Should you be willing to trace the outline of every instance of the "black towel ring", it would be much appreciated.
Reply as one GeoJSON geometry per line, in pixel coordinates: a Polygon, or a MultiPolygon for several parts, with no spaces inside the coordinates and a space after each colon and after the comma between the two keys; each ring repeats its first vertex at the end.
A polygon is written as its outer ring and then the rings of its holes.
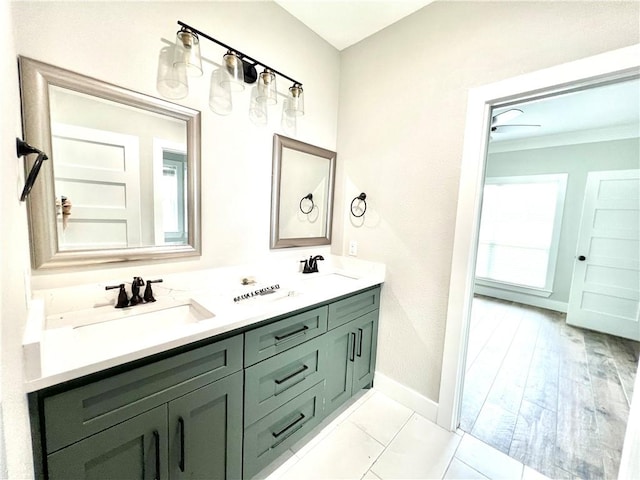
{"type": "Polygon", "coordinates": [[[352,200],[350,209],[353,216],[357,218],[361,217],[365,214],[367,207],[366,198],[366,194],[363,192],[352,200]],[[360,214],[356,214],[354,211],[354,203],[358,200],[359,200],[364,203],[364,208],[360,214]]]}
{"type": "Polygon", "coordinates": [[[299,207],[301,212],[304,214],[308,214],[312,212],[315,206],[314,202],[313,201],[313,197],[312,193],[309,193],[309,194],[303,197],[300,201],[299,207]],[[305,211],[302,206],[302,202],[306,199],[310,200],[311,206],[308,211],[305,211]]]}

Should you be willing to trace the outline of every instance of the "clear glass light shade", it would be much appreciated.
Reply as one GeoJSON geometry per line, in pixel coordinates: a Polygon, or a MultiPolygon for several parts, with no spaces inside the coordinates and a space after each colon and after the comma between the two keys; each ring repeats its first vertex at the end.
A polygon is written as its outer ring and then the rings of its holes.
{"type": "Polygon", "coordinates": [[[184,65],[188,76],[200,76],[203,74],[199,40],[195,34],[187,30],[181,30],[176,34],[176,39],[174,57],[174,66],[184,65]]]}
{"type": "Polygon", "coordinates": [[[231,113],[233,107],[231,91],[229,87],[228,77],[228,74],[224,68],[220,68],[213,71],[211,76],[209,102],[210,109],[215,113],[221,115],[227,115],[231,113]]]}
{"type": "Polygon", "coordinates": [[[295,137],[297,134],[297,116],[288,113],[291,109],[289,104],[290,102],[290,98],[286,98],[283,102],[283,106],[281,118],[281,125],[283,130],[285,134],[291,137],[295,137]]]}
{"type": "Polygon", "coordinates": [[[249,118],[255,125],[262,126],[266,125],[268,122],[268,112],[266,103],[259,101],[258,96],[258,87],[254,86],[251,91],[251,95],[249,111],[249,118]]]}
{"type": "Polygon", "coordinates": [[[288,101],[286,105],[286,114],[293,116],[299,116],[304,115],[304,93],[301,84],[295,84],[289,88],[289,92],[288,101]]]}
{"type": "Polygon", "coordinates": [[[271,71],[266,69],[258,76],[257,97],[257,101],[269,105],[275,105],[277,101],[276,75],[271,71]]]}
{"type": "Polygon", "coordinates": [[[174,46],[161,48],[158,60],[157,81],[157,90],[163,97],[171,99],[178,99],[185,98],[188,94],[188,84],[186,70],[184,64],[174,65],[173,61],[174,57],[174,46]]]}
{"type": "Polygon", "coordinates": [[[222,82],[228,83],[231,91],[243,91],[245,87],[244,78],[244,70],[242,61],[235,52],[229,51],[223,56],[223,66],[228,74],[229,75],[222,79],[222,82]]]}

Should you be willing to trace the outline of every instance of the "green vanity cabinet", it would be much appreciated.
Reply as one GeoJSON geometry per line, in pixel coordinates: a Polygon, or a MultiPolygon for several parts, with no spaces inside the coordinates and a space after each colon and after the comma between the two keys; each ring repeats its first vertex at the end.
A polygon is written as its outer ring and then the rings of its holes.
{"type": "Polygon", "coordinates": [[[164,479],[201,478],[216,479],[241,479],[242,464],[243,392],[243,335],[241,334],[169,356],[160,360],[90,381],[75,383],[66,390],[63,385],[40,393],[36,396],[40,415],[40,456],[46,459],[41,475],[52,479],[87,478],[157,478],[157,472],[164,479]]]}
{"type": "Polygon", "coordinates": [[[29,394],[37,477],[55,479],[250,479],[316,427],[326,416],[360,389],[372,385],[375,367],[380,291],[378,286],[325,302],[262,322],[258,327],[248,327],[200,342],[29,394]]]}
{"type": "Polygon", "coordinates": [[[327,353],[327,371],[331,373],[326,377],[325,396],[325,414],[329,413],[351,397],[357,391],[372,383],[375,369],[378,321],[378,310],[376,309],[326,333],[327,353]]]}
{"type": "Polygon", "coordinates": [[[184,479],[241,479],[242,451],[242,371],[219,380],[73,444],[49,455],[47,459],[49,478],[54,479],[184,479]]]}

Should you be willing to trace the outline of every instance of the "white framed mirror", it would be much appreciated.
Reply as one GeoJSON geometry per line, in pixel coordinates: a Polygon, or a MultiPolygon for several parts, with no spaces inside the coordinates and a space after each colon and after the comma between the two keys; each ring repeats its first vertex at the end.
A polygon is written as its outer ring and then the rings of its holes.
{"type": "Polygon", "coordinates": [[[271,209],[271,240],[270,245],[272,249],[291,247],[325,245],[331,243],[332,221],[336,158],[337,154],[332,151],[280,135],[275,134],[273,144],[272,194],[271,209]]]}
{"type": "MultiPolygon", "coordinates": [[[[19,57],[24,140],[48,154],[49,160],[45,162],[27,200],[33,268],[40,269],[125,261],[199,255],[201,250],[200,229],[200,112],[25,57],[19,57]]],[[[35,159],[26,156],[27,172],[35,159]]]]}

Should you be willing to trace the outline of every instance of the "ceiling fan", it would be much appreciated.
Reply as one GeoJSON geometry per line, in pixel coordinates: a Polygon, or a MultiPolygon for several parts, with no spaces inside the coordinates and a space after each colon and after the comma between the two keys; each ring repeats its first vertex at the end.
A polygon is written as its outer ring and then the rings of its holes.
{"type": "Polygon", "coordinates": [[[523,113],[523,111],[519,109],[513,108],[492,116],[491,123],[491,132],[496,133],[502,133],[515,130],[522,127],[536,128],[542,126],[538,124],[513,124],[505,123],[517,117],[523,113]]]}

